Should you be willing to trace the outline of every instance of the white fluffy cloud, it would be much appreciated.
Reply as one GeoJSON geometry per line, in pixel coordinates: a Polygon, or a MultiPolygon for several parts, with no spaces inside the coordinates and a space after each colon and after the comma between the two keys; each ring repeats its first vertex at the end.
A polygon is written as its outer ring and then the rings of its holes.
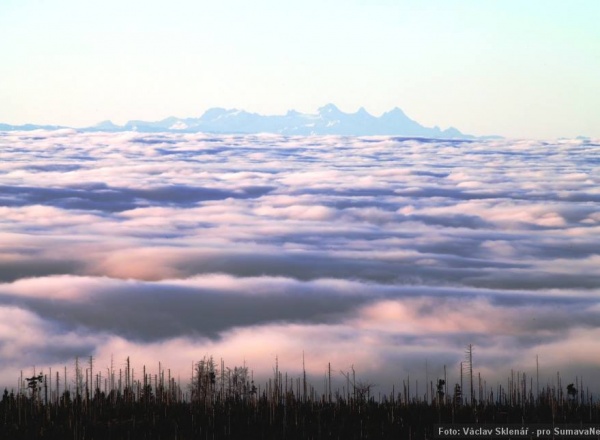
{"type": "Polygon", "coordinates": [[[75,356],[94,356],[100,366],[130,356],[138,365],[162,363],[186,380],[191,362],[211,354],[233,364],[248,363],[258,376],[270,374],[276,356],[289,373],[298,374],[304,352],[307,371],[319,380],[330,361],[335,371],[348,371],[353,364],[359,373],[384,388],[405,375],[421,378],[426,361],[431,375],[440,374],[444,365],[456,372],[467,344],[475,345],[475,368],[490,380],[503,377],[511,368],[530,371],[537,353],[547,372],[556,367],[571,375],[587,373],[599,364],[589,353],[598,350],[600,275],[599,144],[589,141],[562,141],[551,145],[535,141],[438,141],[384,137],[362,138],[341,137],[219,136],[192,134],[82,133],[70,131],[0,134],[0,382],[12,387],[20,370],[71,365],[75,356]]]}

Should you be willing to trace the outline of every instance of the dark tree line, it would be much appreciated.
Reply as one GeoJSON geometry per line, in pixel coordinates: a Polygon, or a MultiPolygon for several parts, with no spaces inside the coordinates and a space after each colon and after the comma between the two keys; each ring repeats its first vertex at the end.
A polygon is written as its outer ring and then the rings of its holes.
{"type": "Polygon", "coordinates": [[[94,370],[91,357],[85,370],[76,359],[74,379],[69,381],[66,374],[39,373],[19,380],[22,385],[18,391],[5,390],[0,403],[0,439],[59,439],[63,440],[126,439],[418,439],[431,438],[434,425],[440,423],[512,424],[533,423],[545,424],[600,423],[600,406],[589,393],[579,392],[583,385],[579,379],[563,388],[559,373],[556,384],[540,388],[527,374],[512,371],[506,385],[489,386],[472,371],[472,352],[469,352],[468,382],[470,391],[465,399],[460,382],[449,388],[446,375],[421,386],[421,391],[408,379],[388,394],[374,394],[373,384],[356,380],[356,371],[341,373],[346,382],[341,389],[333,389],[331,365],[327,367],[324,386],[319,392],[307,379],[305,371],[297,378],[279,370],[277,360],[271,379],[261,384],[255,383],[252,372],[245,366],[230,368],[207,357],[194,364],[189,385],[183,386],[160,363],[157,374],[148,373],[145,367],[136,374],[128,358],[122,370],[108,369],[105,374],[94,370]]]}

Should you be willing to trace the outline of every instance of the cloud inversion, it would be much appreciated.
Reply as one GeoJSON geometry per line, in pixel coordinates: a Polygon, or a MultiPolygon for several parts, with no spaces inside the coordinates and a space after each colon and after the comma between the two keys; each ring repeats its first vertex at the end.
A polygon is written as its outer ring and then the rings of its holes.
{"type": "Polygon", "coordinates": [[[308,371],[318,378],[331,362],[336,371],[352,368],[383,388],[406,375],[419,376],[427,362],[430,380],[447,364],[454,380],[467,343],[475,345],[475,369],[491,379],[503,377],[511,368],[531,371],[537,353],[548,376],[560,368],[567,374],[586,374],[600,366],[593,353],[600,349],[600,271],[600,145],[591,141],[452,141],[382,137],[288,137],[272,135],[237,136],[193,134],[82,133],[68,131],[0,133],[0,363],[3,385],[14,386],[19,370],[70,365],[75,356],[94,356],[101,365],[128,356],[140,364],[162,361],[185,378],[191,362],[211,353],[234,365],[244,362],[268,374],[276,356],[287,371],[298,373],[304,352],[308,371]]]}

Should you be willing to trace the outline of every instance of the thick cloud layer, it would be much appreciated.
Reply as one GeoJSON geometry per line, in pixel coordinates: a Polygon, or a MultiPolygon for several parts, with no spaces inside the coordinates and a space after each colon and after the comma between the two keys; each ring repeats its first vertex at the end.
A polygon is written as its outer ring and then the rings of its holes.
{"type": "Polygon", "coordinates": [[[533,373],[537,354],[544,377],[551,382],[558,370],[569,377],[584,376],[590,385],[600,364],[594,353],[600,349],[600,144],[589,141],[453,141],[376,137],[211,136],[200,134],[81,133],[66,131],[0,134],[0,379],[5,386],[14,387],[20,371],[71,365],[75,356],[94,356],[100,366],[130,357],[139,365],[164,363],[187,380],[190,363],[212,353],[230,365],[247,362],[259,377],[270,374],[276,356],[282,368],[293,374],[300,372],[303,352],[309,373],[319,378],[330,361],[335,371],[355,369],[360,377],[379,384],[381,391],[409,376],[416,380],[435,379],[446,365],[454,382],[467,344],[474,344],[474,369],[491,381],[504,379],[511,369],[533,373]]]}

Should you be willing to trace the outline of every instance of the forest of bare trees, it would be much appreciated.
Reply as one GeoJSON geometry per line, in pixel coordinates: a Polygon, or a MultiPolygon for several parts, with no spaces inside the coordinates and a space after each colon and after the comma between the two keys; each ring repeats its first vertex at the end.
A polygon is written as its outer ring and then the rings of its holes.
{"type": "Polygon", "coordinates": [[[0,438],[15,439],[357,439],[430,439],[435,424],[576,424],[600,422],[600,405],[579,378],[565,385],[559,372],[545,385],[540,386],[539,367],[533,375],[511,370],[505,384],[490,385],[473,370],[473,347],[468,345],[464,362],[460,364],[460,379],[451,386],[444,366],[444,377],[433,378],[423,385],[407,376],[386,393],[376,392],[373,384],[358,380],[356,370],[332,372],[331,363],[326,366],[323,382],[318,387],[308,381],[305,370],[294,376],[280,370],[276,358],[272,377],[259,383],[255,382],[253,372],[246,366],[227,367],[223,361],[208,357],[193,363],[189,378],[182,380],[172,376],[169,369],[158,363],[158,370],[151,372],[144,366],[140,372],[133,369],[129,357],[118,370],[113,363],[106,371],[96,368],[92,356],[84,361],[76,359],[70,374],[67,367],[59,371],[33,371],[31,375],[20,375],[17,389],[5,389],[0,404],[0,438]],[[332,387],[332,374],[341,378],[342,387],[332,387]]]}

